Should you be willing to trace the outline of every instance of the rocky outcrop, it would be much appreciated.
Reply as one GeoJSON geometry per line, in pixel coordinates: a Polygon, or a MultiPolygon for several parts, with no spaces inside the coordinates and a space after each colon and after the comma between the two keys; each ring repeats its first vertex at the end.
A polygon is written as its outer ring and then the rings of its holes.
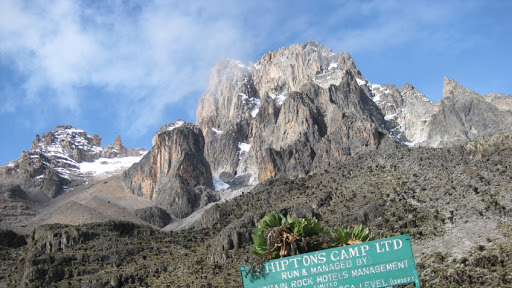
{"type": "Polygon", "coordinates": [[[213,174],[226,182],[243,179],[252,184],[277,176],[302,176],[345,158],[378,148],[387,134],[388,126],[380,109],[370,98],[371,90],[358,84],[366,81],[359,71],[348,53],[334,53],[314,41],[269,52],[249,67],[235,60],[223,60],[213,68],[209,89],[201,96],[195,120],[205,133],[206,144],[205,155],[211,165],[213,174]]]}
{"type": "Polygon", "coordinates": [[[400,129],[404,134],[406,138],[410,141],[410,145],[412,144],[421,143],[427,140],[428,134],[428,127],[430,127],[430,120],[434,110],[434,103],[410,84],[406,84],[399,89],[403,99],[403,107],[401,121],[399,121],[400,129]]]}
{"type": "MultiPolygon", "coordinates": [[[[128,262],[127,256],[135,254],[139,251],[136,245],[125,242],[121,244],[123,238],[127,237],[135,239],[139,238],[149,241],[156,231],[149,226],[143,226],[128,222],[118,222],[110,221],[104,223],[92,225],[71,226],[56,224],[39,226],[33,232],[24,251],[23,260],[19,262],[19,267],[22,274],[16,287],[47,287],[65,279],[83,274],[83,267],[100,263],[114,263],[119,266],[123,261],[128,262]],[[71,257],[60,253],[71,253],[81,245],[88,245],[84,252],[76,254],[71,257]],[[90,251],[96,240],[106,245],[102,251],[90,251]]],[[[117,281],[102,281],[96,282],[92,279],[86,284],[71,284],[71,286],[90,287],[121,287],[121,284],[110,284],[117,281]]],[[[115,279],[119,281],[118,277],[111,277],[115,279]]]]}
{"type": "Polygon", "coordinates": [[[436,147],[442,147],[454,145],[483,138],[483,137],[512,130],[512,111],[504,109],[500,109],[475,92],[464,87],[452,79],[445,78],[443,93],[443,100],[436,103],[432,117],[426,145],[436,147]]]}
{"type": "Polygon", "coordinates": [[[86,182],[86,176],[81,170],[80,163],[94,161],[101,158],[114,158],[143,155],[146,151],[142,148],[128,149],[122,145],[121,137],[117,136],[115,143],[101,148],[101,136],[95,135],[90,136],[84,131],[68,125],[60,125],[53,130],[45,133],[41,136],[36,135],[29,151],[22,152],[21,157],[17,160],[11,162],[0,168],[0,176],[7,178],[18,183],[25,189],[36,189],[41,190],[53,199],[69,188],[78,186],[86,182]]]}
{"type": "Polygon", "coordinates": [[[172,220],[171,216],[163,209],[157,206],[152,206],[148,207],[142,208],[135,210],[135,215],[139,218],[151,224],[160,228],[162,228],[168,225],[172,220]]]}
{"type": "Polygon", "coordinates": [[[109,145],[105,147],[101,147],[101,136],[97,135],[90,136],[84,131],[68,125],[58,125],[56,129],[45,133],[42,136],[36,135],[35,139],[31,146],[31,151],[38,151],[50,156],[55,155],[68,158],[78,163],[85,162],[91,162],[99,158],[111,158],[131,156],[137,156],[145,152],[143,148],[128,149],[124,147],[121,140],[121,136],[117,136],[113,145],[109,145]]]}
{"type": "Polygon", "coordinates": [[[254,148],[251,160],[258,164],[258,181],[279,176],[291,177],[298,176],[304,176],[314,171],[318,171],[326,166],[340,161],[346,157],[355,155],[375,149],[381,144],[385,134],[383,117],[375,103],[362,93],[351,76],[347,75],[338,86],[333,85],[328,89],[324,89],[315,84],[304,85],[302,91],[290,93],[290,98],[275,112],[275,106],[263,107],[251,130],[250,138],[254,144],[254,148]]]}
{"type": "MultiPolygon", "coordinates": [[[[37,211],[35,211],[28,200],[30,196],[18,183],[5,183],[0,180],[0,229],[11,230],[21,233],[18,228],[25,225],[18,223],[27,221],[37,215],[37,211]]],[[[0,239],[5,237],[0,235],[0,239]]]]}
{"type": "Polygon", "coordinates": [[[0,168],[0,175],[4,178],[9,179],[17,183],[26,189],[37,189],[42,191],[50,197],[53,198],[61,194],[67,187],[79,185],[84,183],[85,179],[77,175],[80,175],[78,166],[74,163],[69,161],[61,161],[62,159],[56,156],[48,156],[41,152],[33,151],[22,152],[21,156],[18,160],[11,162],[0,168]]]}
{"type": "Polygon", "coordinates": [[[370,98],[375,102],[384,116],[384,120],[387,122],[386,128],[389,135],[400,143],[410,146],[414,146],[426,140],[428,132],[429,122],[433,112],[433,104],[429,99],[410,84],[406,84],[398,90],[396,86],[389,84],[374,84],[362,79],[358,79],[358,82],[361,87],[369,91],[370,98]]]}
{"type": "Polygon", "coordinates": [[[486,94],[482,96],[484,99],[492,104],[502,111],[512,111],[512,95],[500,94],[486,94]]]}
{"type": "Polygon", "coordinates": [[[142,160],[123,173],[123,181],[128,190],[137,195],[151,200],[157,205],[165,209],[172,217],[182,218],[187,216],[200,206],[202,195],[213,189],[212,175],[209,164],[204,155],[204,148],[205,144],[203,135],[199,127],[193,124],[187,124],[181,121],[163,126],[153,139],[153,146],[151,151],[144,156],[142,160]]]}
{"type": "Polygon", "coordinates": [[[57,129],[44,133],[42,136],[36,135],[34,141],[31,146],[31,151],[38,151],[51,156],[55,155],[69,158],[78,163],[85,161],[90,162],[96,159],[100,158],[102,150],[100,146],[101,141],[101,137],[97,135],[89,137],[86,132],[68,125],[60,125],[55,128],[57,129]]]}
{"type": "Polygon", "coordinates": [[[418,146],[441,147],[451,146],[478,139],[493,134],[510,131],[511,118],[510,113],[512,105],[512,96],[501,94],[488,94],[483,97],[474,92],[463,87],[453,80],[446,78],[443,99],[434,104],[429,99],[410,84],[406,84],[399,89],[392,85],[382,85],[372,84],[365,80],[359,79],[358,84],[370,91],[370,98],[377,104],[384,115],[384,119],[388,122],[388,134],[398,141],[409,146],[418,146]]]}

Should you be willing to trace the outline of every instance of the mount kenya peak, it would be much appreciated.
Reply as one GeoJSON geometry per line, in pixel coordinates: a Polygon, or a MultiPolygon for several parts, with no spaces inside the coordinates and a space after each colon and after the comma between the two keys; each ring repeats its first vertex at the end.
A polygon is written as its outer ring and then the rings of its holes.
{"type": "Polygon", "coordinates": [[[512,95],[490,94],[482,96],[445,77],[443,100],[433,103],[410,83],[398,88],[391,84],[373,84],[363,76],[347,52],[336,53],[313,41],[267,52],[257,61],[246,66],[240,61],[228,59],[221,60],[212,68],[209,87],[202,95],[198,104],[195,124],[178,121],[163,125],[153,138],[151,151],[124,148],[119,136],[113,145],[101,147],[101,137],[69,126],[62,126],[35,138],[30,151],[23,152],[20,158],[3,166],[0,172],[3,182],[17,183],[20,190],[39,190],[53,199],[71,188],[86,185],[91,176],[97,175],[99,166],[90,164],[116,162],[120,166],[109,173],[124,171],[120,179],[128,192],[159,208],[143,212],[150,223],[157,215],[171,215],[157,226],[188,217],[211,204],[227,198],[220,195],[223,190],[235,191],[243,187],[251,187],[269,179],[281,177],[293,178],[306,176],[361,154],[374,151],[390,152],[399,146],[420,147],[447,147],[510,131],[512,126],[512,95]]]}

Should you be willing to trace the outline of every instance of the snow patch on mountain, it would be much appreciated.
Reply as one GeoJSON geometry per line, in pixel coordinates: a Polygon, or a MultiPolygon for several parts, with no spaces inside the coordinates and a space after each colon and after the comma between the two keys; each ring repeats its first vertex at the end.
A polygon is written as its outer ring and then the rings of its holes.
{"type": "Polygon", "coordinates": [[[223,131],[220,130],[213,127],[211,129],[217,134],[215,135],[219,135],[223,134],[223,131]]]}
{"type": "Polygon", "coordinates": [[[250,111],[249,112],[253,118],[259,113],[260,105],[261,107],[261,102],[259,98],[254,97],[250,97],[248,96],[244,93],[239,92],[238,95],[242,103],[244,103],[246,111],[250,111]]]}
{"type": "Polygon", "coordinates": [[[116,158],[100,158],[92,162],[83,162],[79,164],[80,173],[81,172],[87,176],[111,175],[117,173],[121,172],[129,168],[135,163],[139,162],[142,158],[147,152],[139,156],[135,156],[116,158]]]}
{"type": "Polygon", "coordinates": [[[228,189],[230,186],[230,185],[224,182],[217,177],[216,176],[212,176],[213,179],[213,183],[215,191],[220,191],[228,189]]]}
{"type": "Polygon", "coordinates": [[[339,64],[337,63],[330,63],[328,67],[328,70],[332,70],[333,69],[338,68],[339,64]]]}
{"type": "Polygon", "coordinates": [[[181,126],[186,123],[185,122],[184,120],[179,120],[175,122],[174,125],[172,125],[168,127],[167,126],[167,131],[172,131],[172,130],[181,126]]]}
{"type": "Polygon", "coordinates": [[[250,151],[251,145],[251,144],[243,142],[239,142],[238,145],[239,148],[241,153],[246,152],[246,153],[250,151]]]}
{"type": "Polygon", "coordinates": [[[281,106],[285,101],[287,98],[287,94],[283,91],[282,91],[278,93],[274,90],[270,92],[269,95],[270,98],[275,101],[277,106],[281,106]]]}
{"type": "Polygon", "coordinates": [[[389,121],[394,120],[397,116],[396,112],[395,114],[389,115],[387,115],[383,118],[387,121],[389,121]]]}
{"type": "Polygon", "coordinates": [[[261,103],[260,99],[256,98],[251,98],[252,102],[252,109],[250,111],[251,116],[254,118],[259,112],[259,108],[260,110],[261,103]]]}
{"type": "Polygon", "coordinates": [[[358,85],[363,86],[361,85],[366,85],[369,83],[365,80],[360,78],[356,78],[356,80],[358,84],[358,85]]]}

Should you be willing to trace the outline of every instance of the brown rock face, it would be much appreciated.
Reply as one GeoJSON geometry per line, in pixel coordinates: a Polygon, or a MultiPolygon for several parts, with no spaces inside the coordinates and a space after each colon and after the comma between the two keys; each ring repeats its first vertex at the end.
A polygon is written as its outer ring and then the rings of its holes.
{"type": "Polygon", "coordinates": [[[75,186],[83,183],[83,179],[66,174],[67,177],[63,177],[57,168],[64,169],[68,169],[68,171],[76,171],[77,167],[71,163],[64,162],[60,164],[67,166],[57,167],[56,164],[60,161],[54,161],[43,153],[36,151],[31,151],[27,152],[22,152],[21,157],[17,160],[12,162],[7,165],[0,168],[0,175],[1,177],[20,184],[24,189],[38,189],[44,191],[49,197],[53,198],[61,194],[65,186],[75,186]]]}
{"type": "Polygon", "coordinates": [[[278,176],[304,176],[325,166],[342,160],[346,157],[377,149],[384,135],[382,117],[377,107],[359,88],[351,76],[347,74],[339,85],[333,85],[328,89],[324,89],[314,84],[307,84],[298,92],[289,93],[289,98],[281,107],[269,106],[264,106],[251,128],[250,140],[255,143],[252,160],[258,164],[259,181],[278,176]]]}
{"type": "Polygon", "coordinates": [[[187,216],[200,206],[202,193],[207,193],[203,187],[213,190],[212,175],[209,164],[204,156],[204,138],[200,129],[196,125],[179,122],[164,126],[154,137],[152,150],[144,156],[142,160],[123,173],[123,180],[128,190],[137,195],[151,200],[156,204],[168,211],[171,216],[177,218],[182,218],[187,216]]]}
{"type": "Polygon", "coordinates": [[[276,176],[302,176],[346,157],[375,149],[380,146],[386,130],[386,123],[377,105],[369,98],[370,90],[359,85],[357,81],[365,81],[348,53],[335,53],[313,41],[299,45],[295,45],[265,54],[260,60],[248,67],[235,60],[223,60],[213,68],[209,89],[201,96],[195,120],[204,132],[206,141],[205,155],[211,165],[213,174],[225,182],[242,178],[253,184],[276,176]]]}

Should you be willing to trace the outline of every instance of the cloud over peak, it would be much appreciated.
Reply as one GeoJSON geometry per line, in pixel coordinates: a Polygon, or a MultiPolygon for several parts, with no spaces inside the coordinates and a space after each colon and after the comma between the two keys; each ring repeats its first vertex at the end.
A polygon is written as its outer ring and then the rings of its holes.
{"type": "Polygon", "coordinates": [[[132,122],[143,121],[132,126],[143,132],[148,124],[160,121],[165,107],[191,92],[204,89],[209,68],[220,55],[241,55],[246,48],[240,40],[241,32],[237,28],[234,10],[225,9],[225,14],[231,17],[223,17],[219,8],[207,2],[186,6],[183,1],[141,3],[120,1],[95,3],[60,0],[49,5],[46,1],[35,2],[5,1],[1,3],[2,19],[0,23],[0,57],[13,61],[9,67],[24,79],[22,85],[12,88],[16,95],[2,95],[4,99],[19,105],[50,104],[62,111],[79,112],[85,101],[106,101],[105,97],[112,97],[119,109],[116,113],[133,115],[132,122]],[[89,87],[99,88],[112,93],[84,96],[89,87]],[[12,100],[24,94],[24,102],[12,100]],[[152,108],[130,109],[134,106],[152,108]]]}

